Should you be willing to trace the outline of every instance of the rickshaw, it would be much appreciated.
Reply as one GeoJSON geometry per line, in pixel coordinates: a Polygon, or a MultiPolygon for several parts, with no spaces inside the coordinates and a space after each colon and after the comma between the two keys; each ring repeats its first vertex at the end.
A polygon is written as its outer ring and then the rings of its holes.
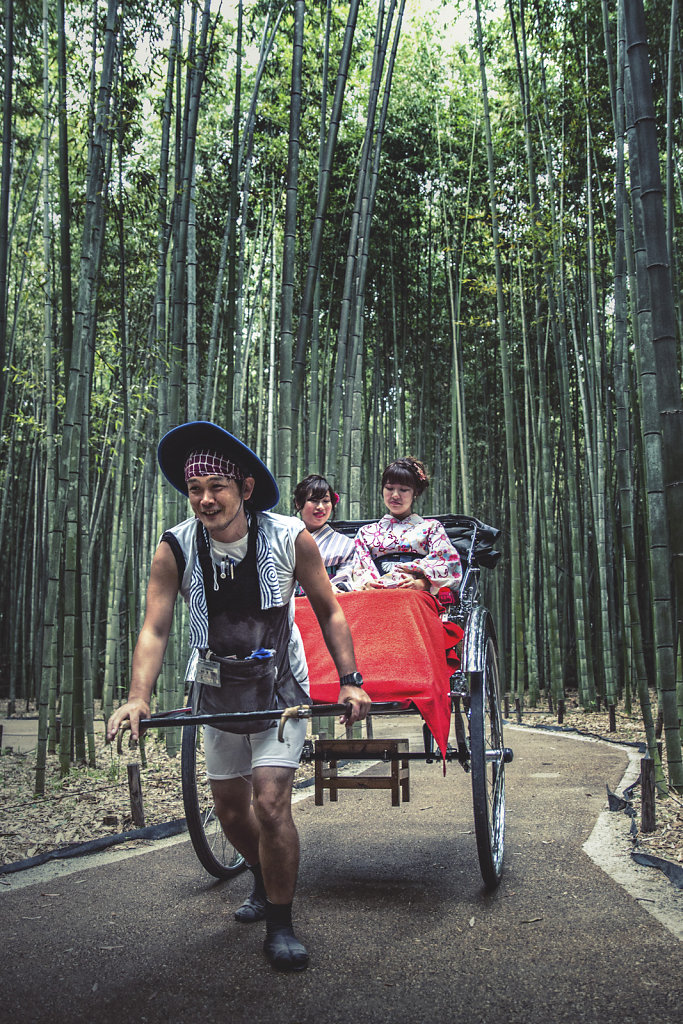
{"type": "MultiPolygon", "coordinates": [[[[503,871],[505,811],[505,765],[513,760],[512,749],[504,747],[498,648],[492,615],[481,602],[479,583],[481,568],[493,568],[501,554],[493,548],[501,532],[471,516],[449,514],[430,517],[441,522],[462,560],[463,576],[443,616],[460,625],[464,633],[459,644],[459,666],[450,677],[449,699],[454,722],[455,745],[448,744],[446,751],[435,750],[434,739],[427,725],[423,725],[424,750],[386,754],[388,758],[420,760],[431,763],[457,762],[471,776],[475,833],[480,871],[487,890],[497,887],[503,871]]],[[[189,836],[201,865],[214,877],[226,880],[245,869],[244,858],[230,845],[215,814],[209,785],[203,774],[202,726],[222,722],[280,718],[278,729],[283,730],[289,718],[319,718],[344,713],[346,705],[315,703],[292,708],[237,714],[193,714],[190,706],[158,713],[141,722],[142,728],[182,725],[181,766],[183,799],[189,836]]],[[[372,702],[371,715],[418,713],[409,700],[372,702]]],[[[370,520],[335,522],[335,529],[351,537],[370,520]]],[[[316,752],[316,744],[307,739],[301,761],[312,761],[323,756],[316,752]]]]}

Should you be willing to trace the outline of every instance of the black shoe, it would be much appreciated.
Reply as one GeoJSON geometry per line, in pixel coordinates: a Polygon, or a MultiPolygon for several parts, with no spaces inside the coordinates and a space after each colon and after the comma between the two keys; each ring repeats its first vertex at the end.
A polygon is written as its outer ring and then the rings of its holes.
{"type": "Polygon", "coordinates": [[[253,923],[265,919],[266,913],[266,896],[252,892],[234,914],[235,919],[242,923],[253,923]]]}
{"type": "Polygon", "coordinates": [[[305,947],[297,940],[291,927],[282,927],[268,931],[263,947],[264,952],[270,963],[275,969],[283,971],[303,971],[309,964],[309,955],[305,947]]]}

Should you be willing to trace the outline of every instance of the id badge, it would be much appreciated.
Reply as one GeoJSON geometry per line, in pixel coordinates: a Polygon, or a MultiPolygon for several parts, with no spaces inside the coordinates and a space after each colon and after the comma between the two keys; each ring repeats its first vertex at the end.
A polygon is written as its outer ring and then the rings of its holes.
{"type": "Polygon", "coordinates": [[[220,688],[221,684],[220,675],[220,667],[219,663],[205,659],[199,658],[197,662],[195,678],[198,684],[220,688]]]}

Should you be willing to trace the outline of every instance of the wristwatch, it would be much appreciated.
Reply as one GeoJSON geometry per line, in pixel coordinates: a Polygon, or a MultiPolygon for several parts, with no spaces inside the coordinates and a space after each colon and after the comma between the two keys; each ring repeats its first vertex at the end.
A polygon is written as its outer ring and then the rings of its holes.
{"type": "Polygon", "coordinates": [[[363,678],[360,672],[354,671],[339,678],[340,687],[347,686],[354,686],[362,688],[363,684],[363,678]]]}

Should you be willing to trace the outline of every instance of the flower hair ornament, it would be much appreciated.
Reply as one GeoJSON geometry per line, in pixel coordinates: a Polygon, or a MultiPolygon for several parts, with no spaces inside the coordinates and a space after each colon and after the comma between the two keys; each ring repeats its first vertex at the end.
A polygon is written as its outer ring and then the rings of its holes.
{"type": "Polygon", "coordinates": [[[407,456],[397,460],[397,464],[402,464],[408,468],[421,483],[427,483],[428,481],[427,475],[421,463],[412,456],[407,456]]]}

